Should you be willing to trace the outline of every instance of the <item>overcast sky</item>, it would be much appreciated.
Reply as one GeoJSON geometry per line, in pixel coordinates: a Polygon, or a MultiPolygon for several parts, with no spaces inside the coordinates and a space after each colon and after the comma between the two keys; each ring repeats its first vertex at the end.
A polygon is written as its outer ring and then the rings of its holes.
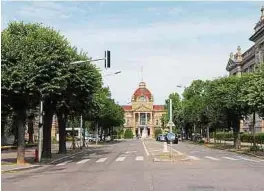
{"type": "Polygon", "coordinates": [[[109,49],[112,55],[112,65],[110,70],[103,70],[104,62],[95,63],[102,69],[103,76],[118,71],[123,71],[117,75],[104,77],[105,85],[110,87],[113,96],[121,105],[130,102],[132,95],[141,80],[141,67],[143,67],[143,79],[152,93],[156,104],[162,104],[171,92],[182,93],[183,90],[176,87],[177,85],[188,86],[194,79],[211,79],[228,74],[225,69],[230,52],[235,52],[239,44],[244,51],[254,44],[247,39],[254,33],[255,23],[259,21],[262,2],[135,2],[2,2],[2,19],[1,26],[3,30],[10,21],[40,22],[53,27],[58,30],[69,39],[72,44],[88,52],[90,57],[99,58],[104,57],[104,50],[109,49]]]}

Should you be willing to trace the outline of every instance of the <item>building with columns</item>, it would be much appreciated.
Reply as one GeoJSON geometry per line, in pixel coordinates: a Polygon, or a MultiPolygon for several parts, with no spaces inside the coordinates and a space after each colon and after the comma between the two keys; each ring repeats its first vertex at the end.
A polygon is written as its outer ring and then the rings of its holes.
{"type": "MultiPolygon", "coordinates": [[[[242,47],[238,46],[236,54],[230,53],[230,57],[227,64],[226,69],[229,73],[229,75],[236,75],[240,76],[244,74],[242,73],[252,72],[258,68],[260,63],[264,63],[264,7],[262,7],[261,10],[261,15],[259,20],[255,26],[254,29],[255,30],[254,34],[248,39],[254,43],[252,46],[243,53],[242,54],[241,48],[242,47]]],[[[242,122],[241,123],[241,131],[248,132],[252,131],[253,121],[253,115],[250,115],[249,117],[242,122]]],[[[264,132],[264,122],[256,113],[255,124],[256,132],[264,132]]]]}
{"type": "Polygon", "coordinates": [[[163,126],[162,125],[161,118],[166,113],[164,105],[154,105],[154,99],[152,94],[146,87],[146,83],[144,82],[140,82],[138,87],[135,91],[132,96],[131,103],[130,105],[123,105],[123,108],[125,112],[124,116],[125,120],[124,128],[131,128],[132,131],[134,135],[135,136],[139,135],[143,137],[154,136],[154,134],[155,128],[163,126]]]}

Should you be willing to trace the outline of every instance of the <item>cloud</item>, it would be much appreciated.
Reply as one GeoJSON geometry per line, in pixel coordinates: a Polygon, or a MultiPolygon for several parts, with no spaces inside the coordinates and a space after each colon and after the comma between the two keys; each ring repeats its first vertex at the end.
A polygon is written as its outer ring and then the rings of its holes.
{"type": "MultiPolygon", "coordinates": [[[[107,49],[111,50],[112,62],[111,69],[103,70],[104,62],[95,63],[102,69],[103,75],[109,74],[120,70],[123,72],[115,76],[110,76],[104,77],[104,84],[110,86],[113,96],[121,104],[125,104],[129,102],[133,93],[141,79],[140,69],[142,65],[144,70],[144,80],[151,91],[157,104],[163,104],[165,98],[173,91],[182,92],[183,90],[176,87],[178,85],[188,86],[194,79],[210,79],[227,74],[225,68],[230,52],[235,50],[239,44],[245,51],[251,44],[247,39],[253,32],[254,25],[258,18],[254,18],[246,16],[242,17],[241,16],[228,19],[222,13],[220,17],[211,17],[212,12],[206,16],[199,17],[197,8],[195,13],[183,11],[185,7],[169,7],[149,6],[143,9],[132,8],[125,12],[107,12],[107,8],[108,4],[97,4],[105,9],[103,13],[96,10],[93,6],[83,7],[76,3],[71,2],[71,4],[52,2],[44,2],[25,5],[19,9],[20,18],[46,21],[52,25],[60,23],[57,29],[70,40],[72,44],[87,51],[94,58],[100,58],[104,56],[104,51],[107,49]],[[170,17],[155,19],[150,21],[144,17],[144,10],[150,16],[156,13],[160,13],[164,15],[170,15],[170,17]],[[140,25],[132,22],[132,19],[140,21],[140,25]],[[90,15],[83,17],[87,12],[83,11],[87,9],[90,15]],[[66,19],[72,19],[70,22],[66,19]],[[64,22],[60,20],[67,20],[64,22]]],[[[217,14],[221,14],[221,9],[217,14]]]]}
{"type": "MultiPolygon", "coordinates": [[[[50,1],[52,2],[31,2],[27,4],[20,7],[19,6],[18,15],[24,18],[28,18],[37,20],[38,19],[44,20],[46,21],[55,19],[67,19],[71,17],[73,12],[85,12],[81,8],[77,7],[78,4],[71,6],[64,5],[63,3],[54,2],[50,1]]],[[[71,4],[73,2],[67,2],[71,4]]]]}

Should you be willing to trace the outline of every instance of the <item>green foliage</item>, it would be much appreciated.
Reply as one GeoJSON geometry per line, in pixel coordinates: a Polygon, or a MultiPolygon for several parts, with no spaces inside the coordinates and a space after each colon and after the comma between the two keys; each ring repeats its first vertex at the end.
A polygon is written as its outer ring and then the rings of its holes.
{"type": "Polygon", "coordinates": [[[131,129],[126,129],[124,134],[124,138],[127,139],[129,139],[133,138],[133,133],[131,129]]]}
{"type": "Polygon", "coordinates": [[[259,70],[253,73],[249,74],[249,76],[250,80],[245,83],[242,89],[242,101],[243,101],[250,106],[252,110],[257,112],[263,119],[264,117],[264,66],[262,65],[259,70]]]}
{"type": "Polygon", "coordinates": [[[158,135],[162,134],[162,130],[160,128],[158,128],[156,129],[155,130],[154,134],[155,136],[156,139],[158,135]]]}
{"type": "MultiPolygon", "coordinates": [[[[228,141],[233,140],[234,136],[234,134],[232,133],[218,132],[220,133],[216,133],[216,137],[215,135],[216,140],[221,140],[228,141]]],[[[253,136],[252,134],[244,133],[240,135],[240,138],[241,142],[252,143],[253,143],[253,136]]],[[[255,135],[256,139],[256,143],[259,144],[264,144],[264,133],[258,133],[255,135]]]]}

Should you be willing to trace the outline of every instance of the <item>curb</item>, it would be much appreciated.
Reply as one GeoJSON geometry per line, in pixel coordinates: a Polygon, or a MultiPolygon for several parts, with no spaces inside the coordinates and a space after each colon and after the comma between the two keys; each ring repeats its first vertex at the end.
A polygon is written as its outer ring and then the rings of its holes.
{"type": "MultiPolygon", "coordinates": [[[[17,148],[17,146],[1,146],[1,151],[14,150],[18,149],[17,148]]],[[[28,144],[30,145],[25,145],[25,149],[28,148],[36,147],[38,145],[36,144],[28,144]]]]}
{"type": "Polygon", "coordinates": [[[42,167],[42,165],[31,165],[33,166],[25,167],[17,168],[6,170],[1,170],[1,173],[16,172],[21,172],[22,171],[34,169],[42,167]]]}
{"type": "Polygon", "coordinates": [[[264,157],[260,156],[250,153],[240,152],[228,150],[222,148],[218,148],[210,147],[207,145],[203,145],[206,147],[211,149],[215,149],[222,150],[235,153],[240,154],[251,156],[261,159],[264,159],[264,157]]]}

